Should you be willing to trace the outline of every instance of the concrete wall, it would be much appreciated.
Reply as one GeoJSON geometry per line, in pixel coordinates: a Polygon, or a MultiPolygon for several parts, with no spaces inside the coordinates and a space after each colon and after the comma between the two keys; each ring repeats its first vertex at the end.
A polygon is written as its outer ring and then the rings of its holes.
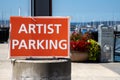
{"type": "Polygon", "coordinates": [[[105,25],[101,25],[103,26],[99,26],[98,33],[98,42],[100,43],[101,49],[101,62],[112,62],[113,60],[113,55],[114,41],[114,32],[113,34],[114,30],[113,27],[109,27],[105,25]]]}
{"type": "Polygon", "coordinates": [[[71,64],[70,60],[15,60],[17,61],[13,62],[13,69],[12,80],[71,80],[71,64]]]}

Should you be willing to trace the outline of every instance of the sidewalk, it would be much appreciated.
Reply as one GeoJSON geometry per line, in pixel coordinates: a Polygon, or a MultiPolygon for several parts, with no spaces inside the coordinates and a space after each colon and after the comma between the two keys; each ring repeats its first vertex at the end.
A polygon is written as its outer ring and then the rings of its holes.
{"type": "MultiPolygon", "coordinates": [[[[72,70],[71,68],[72,74],[71,72],[72,77],[71,80],[120,80],[120,63],[72,63],[72,70]]],[[[8,44],[0,44],[0,80],[11,80],[12,70],[12,65],[10,61],[9,59],[8,61],[8,44]]]]}
{"type": "Polygon", "coordinates": [[[117,67],[120,67],[120,63],[98,63],[100,64],[94,63],[96,64],[90,63],[72,63],[72,80],[120,80],[120,73],[119,75],[120,71],[120,68],[117,67]],[[109,67],[116,67],[114,66],[118,65],[116,68],[117,71],[118,69],[119,73],[117,73],[113,70],[115,69],[110,69],[104,66],[109,65],[109,67]]]}

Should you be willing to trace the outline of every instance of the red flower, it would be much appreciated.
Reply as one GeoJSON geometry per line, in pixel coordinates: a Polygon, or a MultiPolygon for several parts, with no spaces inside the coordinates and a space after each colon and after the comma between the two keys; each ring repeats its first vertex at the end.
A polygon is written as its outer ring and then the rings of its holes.
{"type": "Polygon", "coordinates": [[[78,40],[80,41],[71,41],[70,44],[70,49],[72,50],[85,52],[88,51],[88,47],[90,44],[90,43],[83,40],[78,40]]]}
{"type": "Polygon", "coordinates": [[[90,34],[88,33],[82,34],[77,32],[73,32],[70,37],[71,42],[70,43],[70,49],[76,51],[80,51],[85,52],[89,50],[88,48],[89,48],[90,43],[86,41],[91,38],[90,34]]]}

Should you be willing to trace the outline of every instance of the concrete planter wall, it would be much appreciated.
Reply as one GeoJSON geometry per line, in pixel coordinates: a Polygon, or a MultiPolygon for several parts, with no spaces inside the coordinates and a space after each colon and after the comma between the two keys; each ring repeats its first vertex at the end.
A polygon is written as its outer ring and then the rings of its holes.
{"type": "Polygon", "coordinates": [[[81,62],[89,60],[88,59],[88,53],[86,52],[73,51],[71,53],[71,61],[78,61],[76,62],[80,61],[81,62]]]}
{"type": "Polygon", "coordinates": [[[13,62],[13,69],[12,80],[71,80],[71,62],[68,60],[15,60],[17,61],[13,62]]]}

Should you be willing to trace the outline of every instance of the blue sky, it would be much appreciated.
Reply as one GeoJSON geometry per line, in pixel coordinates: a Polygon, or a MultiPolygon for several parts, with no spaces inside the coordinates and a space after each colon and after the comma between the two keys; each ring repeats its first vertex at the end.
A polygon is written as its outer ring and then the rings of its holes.
{"type": "MultiPolygon", "coordinates": [[[[53,16],[70,16],[71,18],[71,22],[82,22],[95,21],[116,20],[120,20],[120,0],[51,0],[53,1],[52,5],[53,3],[53,11],[52,9],[53,13],[53,16]]],[[[4,19],[9,19],[9,16],[12,15],[19,15],[19,7],[21,11],[21,16],[26,16],[30,15],[30,7],[31,9],[30,5],[30,3],[31,5],[30,0],[1,0],[0,3],[0,20],[2,17],[2,15],[4,19]]]]}
{"type": "Polygon", "coordinates": [[[6,20],[7,18],[8,20],[11,15],[17,16],[18,14],[19,16],[19,7],[20,9],[21,16],[26,16],[30,15],[30,0],[1,0],[0,3],[0,21],[2,17],[4,19],[6,20]]]}
{"type": "Polygon", "coordinates": [[[120,20],[120,0],[53,0],[53,15],[56,16],[70,16],[71,18],[71,22],[84,22],[84,21],[86,22],[93,21],[114,20],[120,20]]]}

